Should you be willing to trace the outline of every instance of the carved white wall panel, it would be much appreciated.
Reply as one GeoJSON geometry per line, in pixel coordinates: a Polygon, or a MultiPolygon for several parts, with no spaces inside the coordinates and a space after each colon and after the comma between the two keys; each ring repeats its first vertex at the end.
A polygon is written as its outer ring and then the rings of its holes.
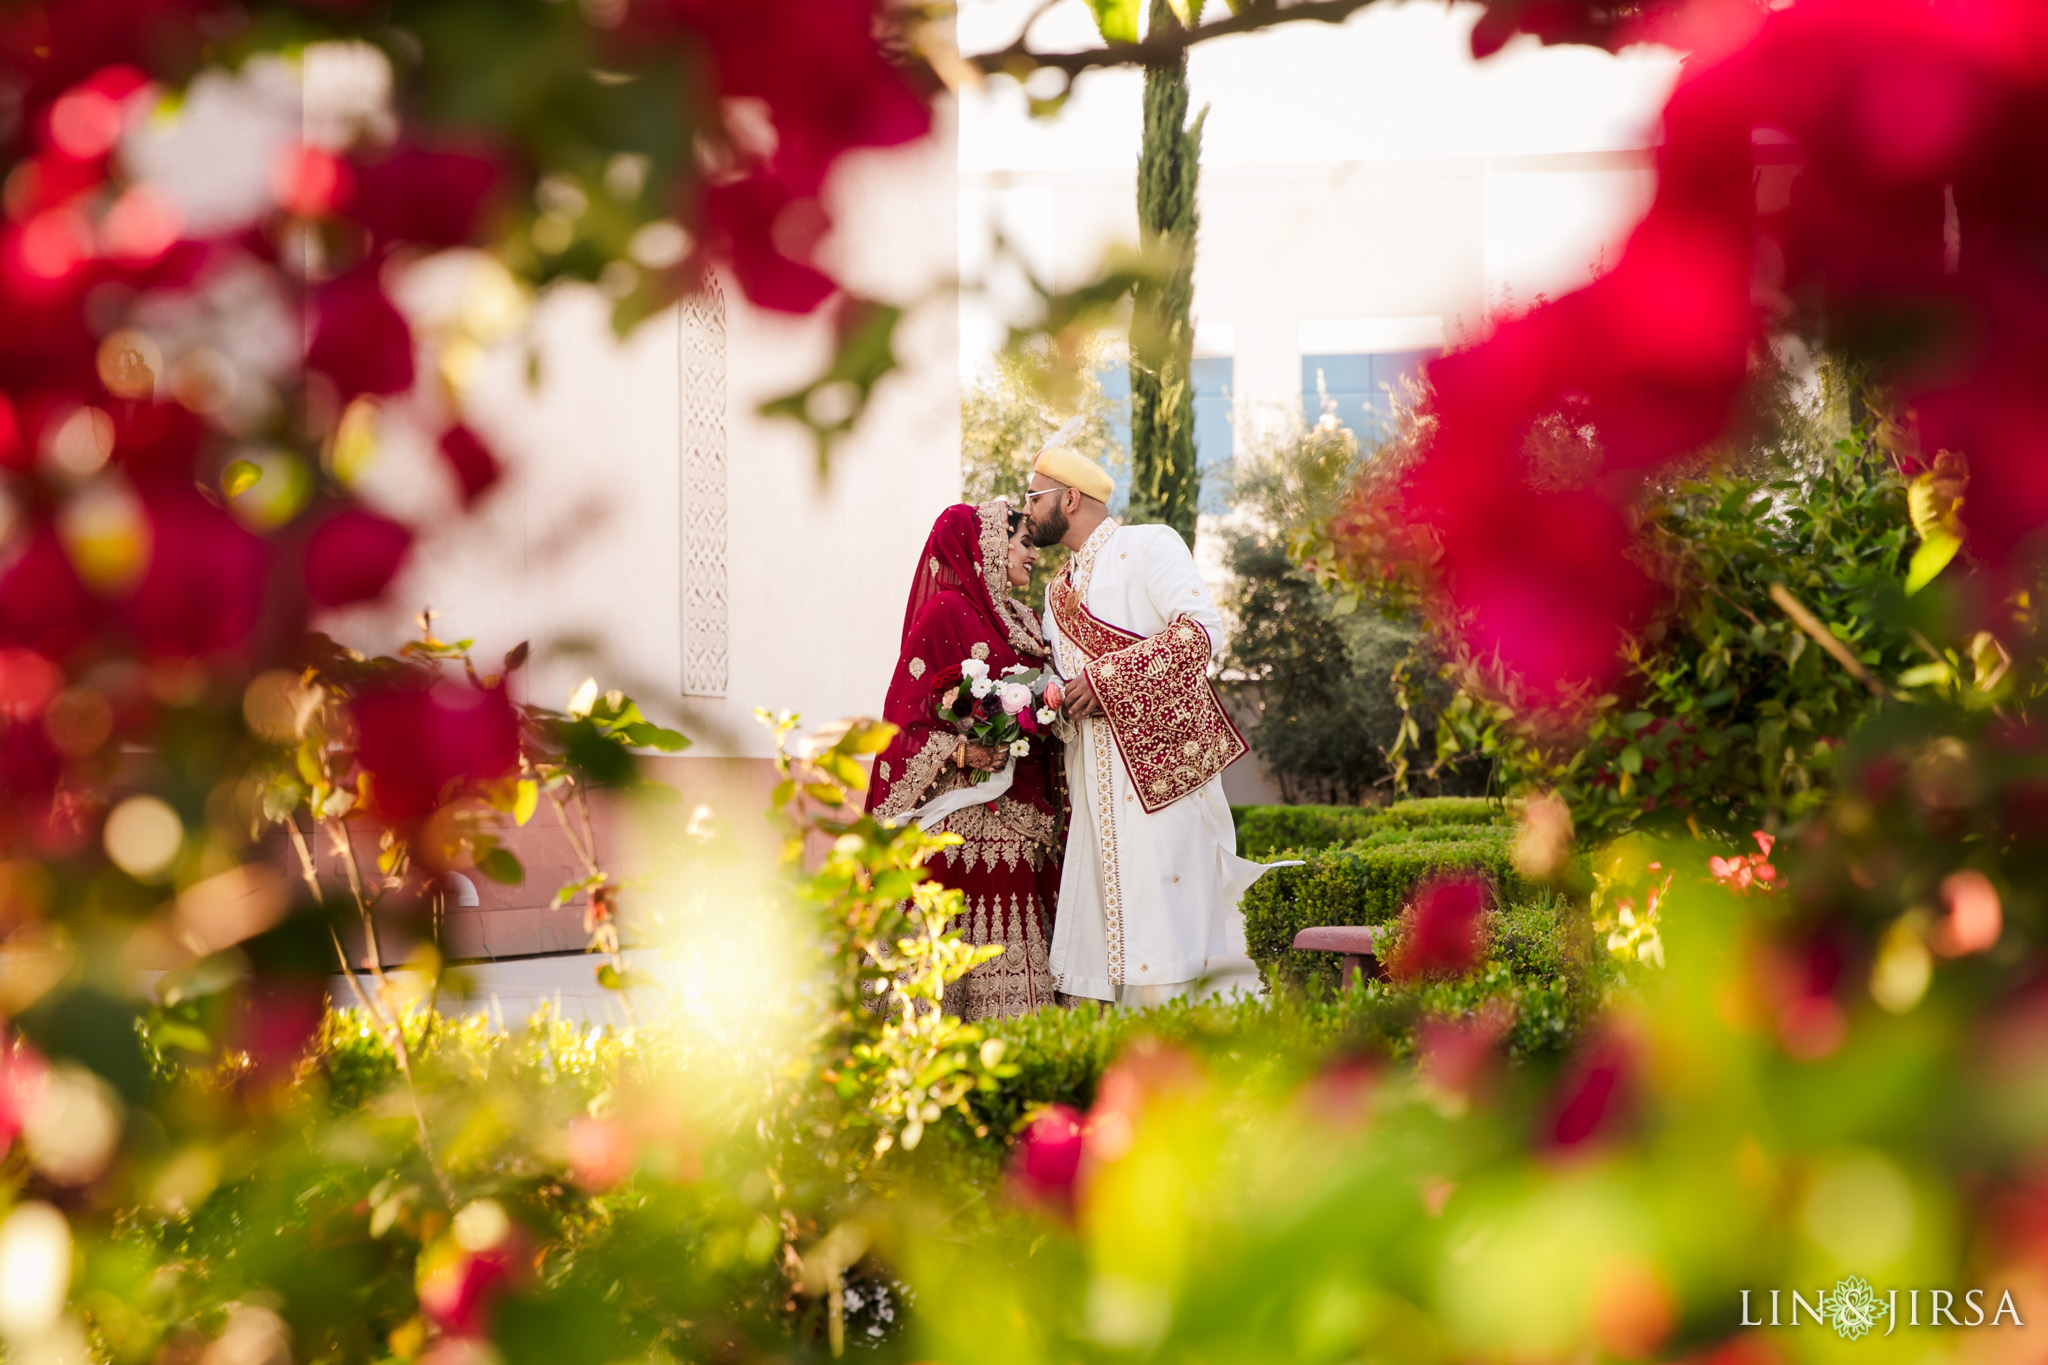
{"type": "Polygon", "coordinates": [[[724,296],[716,280],[707,276],[698,292],[685,298],[679,308],[682,610],[683,694],[721,698],[727,693],[729,669],[727,567],[727,335],[724,296]]]}

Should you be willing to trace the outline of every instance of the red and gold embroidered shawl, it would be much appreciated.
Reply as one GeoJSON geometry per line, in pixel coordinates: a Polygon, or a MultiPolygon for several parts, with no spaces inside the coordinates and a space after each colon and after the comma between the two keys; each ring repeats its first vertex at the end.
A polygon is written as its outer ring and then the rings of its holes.
{"type": "Polygon", "coordinates": [[[1072,559],[1050,585],[1049,604],[1060,633],[1089,660],[1084,669],[1145,812],[1151,814],[1196,791],[1247,751],[1246,742],[1228,715],[1207,675],[1211,644],[1205,627],[1185,613],[1176,616],[1157,634],[1145,638],[1099,619],[1085,606],[1086,583],[1074,584],[1072,559]]]}

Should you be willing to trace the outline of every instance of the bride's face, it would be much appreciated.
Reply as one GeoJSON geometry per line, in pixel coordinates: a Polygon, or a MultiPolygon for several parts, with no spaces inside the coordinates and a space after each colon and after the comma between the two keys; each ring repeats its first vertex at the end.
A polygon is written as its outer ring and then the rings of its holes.
{"type": "Polygon", "coordinates": [[[1030,529],[1028,521],[1009,541],[1007,559],[1007,578],[1011,586],[1021,589],[1028,586],[1032,570],[1039,560],[1040,551],[1029,542],[1030,529]]]}

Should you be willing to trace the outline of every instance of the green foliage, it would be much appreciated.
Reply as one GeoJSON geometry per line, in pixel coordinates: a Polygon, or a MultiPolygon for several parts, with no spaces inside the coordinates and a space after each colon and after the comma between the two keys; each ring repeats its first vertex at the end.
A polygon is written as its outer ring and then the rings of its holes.
{"type": "Polygon", "coordinates": [[[1436,874],[1474,871],[1490,879],[1501,898],[1510,901],[1534,893],[1514,867],[1512,831],[1472,825],[1466,837],[1412,837],[1331,849],[1280,851],[1283,856],[1302,858],[1302,866],[1277,868],[1263,875],[1246,894],[1243,901],[1248,952],[1257,964],[1279,968],[1285,979],[1298,982],[1332,971],[1337,958],[1329,953],[1295,953],[1291,942],[1301,929],[1329,925],[1379,926],[1395,920],[1417,886],[1436,874]]]}
{"type": "Polygon", "coordinates": [[[1494,691],[1470,660],[1447,666],[1459,689],[1434,717],[1437,762],[1479,755],[1496,761],[1505,791],[1563,791],[1581,828],[1602,831],[1661,822],[1734,833],[1806,817],[1825,803],[1842,740],[1878,705],[1872,689],[1929,687],[1951,676],[1945,660],[1918,643],[1897,609],[1913,544],[1903,483],[1887,462],[1870,454],[1860,432],[1836,444],[1766,452],[1741,469],[1681,483],[1647,509],[1645,528],[1658,563],[1675,590],[1673,608],[1625,646],[1627,685],[1593,700],[1562,739],[1554,718],[1532,714],[1513,694],[1494,691]],[[1853,672],[1796,619],[1803,607],[1857,663],[1853,672]]]}
{"type": "Polygon", "coordinates": [[[1259,860],[1287,848],[1319,849],[1351,844],[1362,839],[1392,831],[1414,831],[1419,835],[1427,828],[1471,833],[1469,827],[1506,823],[1512,812],[1499,803],[1476,797],[1440,797],[1403,800],[1384,807],[1328,806],[1232,806],[1240,854],[1259,860]]]}
{"type": "MultiPolygon", "coordinates": [[[[1141,281],[1134,290],[1131,327],[1132,473],[1129,520],[1172,525],[1191,546],[1194,542],[1200,488],[1193,433],[1192,318],[1193,275],[1198,227],[1197,193],[1203,113],[1187,123],[1189,97],[1186,54],[1146,68],[1144,83],[1144,126],[1137,180],[1140,251],[1164,257],[1171,264],[1158,278],[1141,281]]],[[[1151,0],[1147,31],[1156,34],[1182,25],[1168,0],[1151,0]]]]}
{"type": "MultiPolygon", "coordinates": [[[[1355,802],[1391,778],[1385,754],[1399,743],[1405,717],[1394,680],[1417,656],[1423,633],[1405,617],[1358,611],[1359,591],[1353,586],[1330,590],[1296,560],[1310,551],[1357,481],[1360,465],[1358,439],[1331,417],[1307,427],[1290,411],[1280,426],[1252,436],[1232,476],[1232,496],[1246,527],[1232,535],[1228,556],[1233,576],[1223,602],[1233,621],[1225,668],[1245,679],[1259,719],[1246,735],[1264,769],[1277,780],[1286,798],[1355,802]]],[[[1429,785],[1440,791],[1471,790],[1485,775],[1481,764],[1453,765],[1429,785]]]]}
{"type": "MultiPolygon", "coordinates": [[[[1107,356],[1100,340],[1066,349],[1040,341],[1009,347],[997,355],[994,369],[964,391],[962,401],[962,457],[963,499],[975,505],[1001,496],[1017,509],[1024,509],[1032,463],[1045,441],[1072,416],[1083,418],[1083,426],[1067,443],[1071,449],[1113,472],[1125,465],[1125,454],[1115,435],[1116,406],[1104,395],[1096,372],[1107,356]]],[[[1063,546],[1045,547],[1023,599],[1035,606],[1042,602],[1045,587],[1067,557],[1063,546]]]]}

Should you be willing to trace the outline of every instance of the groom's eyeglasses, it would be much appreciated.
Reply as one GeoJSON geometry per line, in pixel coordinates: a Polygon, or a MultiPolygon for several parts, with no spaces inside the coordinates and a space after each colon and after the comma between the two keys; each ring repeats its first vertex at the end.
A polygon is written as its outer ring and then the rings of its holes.
{"type": "Polygon", "coordinates": [[[1068,490],[1064,486],[1057,486],[1053,488],[1027,493],[1027,504],[1033,499],[1038,497],[1062,493],[1068,490]]]}

